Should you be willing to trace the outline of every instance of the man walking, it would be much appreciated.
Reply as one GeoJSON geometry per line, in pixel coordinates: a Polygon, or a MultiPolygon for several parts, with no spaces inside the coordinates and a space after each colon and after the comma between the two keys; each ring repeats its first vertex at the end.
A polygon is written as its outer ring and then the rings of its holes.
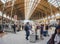
{"type": "Polygon", "coordinates": [[[27,22],[25,26],[26,38],[27,41],[30,34],[30,30],[29,32],[30,28],[29,22],[27,22]]]}
{"type": "Polygon", "coordinates": [[[14,33],[16,33],[16,24],[13,25],[14,33]]]}

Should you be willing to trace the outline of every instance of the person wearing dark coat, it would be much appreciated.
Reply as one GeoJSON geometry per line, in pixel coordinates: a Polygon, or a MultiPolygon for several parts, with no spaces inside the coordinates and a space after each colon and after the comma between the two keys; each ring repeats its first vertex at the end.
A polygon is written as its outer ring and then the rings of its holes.
{"type": "Polygon", "coordinates": [[[47,43],[48,44],[60,44],[60,26],[57,26],[55,32],[47,43]]]}
{"type": "Polygon", "coordinates": [[[16,26],[17,28],[16,24],[13,25],[14,33],[16,33],[16,26]]]}
{"type": "Polygon", "coordinates": [[[30,34],[30,30],[29,32],[30,28],[29,25],[30,27],[29,22],[27,22],[25,26],[26,38],[27,41],[30,34]]]}
{"type": "Polygon", "coordinates": [[[49,36],[48,31],[49,27],[50,26],[46,25],[46,35],[49,36]]]}
{"type": "Polygon", "coordinates": [[[40,38],[43,40],[44,39],[43,36],[44,25],[42,24],[41,23],[40,30],[40,38]]]}
{"type": "Polygon", "coordinates": [[[2,28],[0,24],[0,34],[2,32],[2,28]]]}

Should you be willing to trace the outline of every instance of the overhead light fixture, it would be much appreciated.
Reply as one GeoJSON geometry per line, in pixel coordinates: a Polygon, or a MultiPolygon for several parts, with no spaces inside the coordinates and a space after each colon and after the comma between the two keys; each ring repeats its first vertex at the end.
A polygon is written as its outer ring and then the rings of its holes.
{"type": "Polygon", "coordinates": [[[58,14],[57,12],[56,16],[60,16],[59,12],[58,14]]]}
{"type": "Polygon", "coordinates": [[[0,16],[2,16],[2,12],[0,10],[0,16]]]}
{"type": "Polygon", "coordinates": [[[46,17],[45,19],[47,19],[46,17]]]}
{"type": "Polygon", "coordinates": [[[56,16],[52,15],[51,18],[54,18],[56,16]]]}
{"type": "Polygon", "coordinates": [[[48,19],[52,18],[50,17],[49,15],[48,19]]]}
{"type": "Polygon", "coordinates": [[[6,14],[2,15],[6,18],[6,14]]]}

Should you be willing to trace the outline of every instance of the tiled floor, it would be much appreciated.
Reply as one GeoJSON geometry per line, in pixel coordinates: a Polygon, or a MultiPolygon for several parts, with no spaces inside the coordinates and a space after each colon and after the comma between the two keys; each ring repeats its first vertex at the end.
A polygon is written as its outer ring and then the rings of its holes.
{"type": "Polygon", "coordinates": [[[1,38],[0,39],[0,44],[47,44],[47,40],[48,41],[50,37],[44,37],[44,40],[39,40],[35,42],[37,43],[30,43],[28,39],[28,41],[26,40],[25,39],[25,32],[24,31],[20,31],[20,32],[15,33],[17,34],[11,33],[9,33],[7,34],[1,38]]]}

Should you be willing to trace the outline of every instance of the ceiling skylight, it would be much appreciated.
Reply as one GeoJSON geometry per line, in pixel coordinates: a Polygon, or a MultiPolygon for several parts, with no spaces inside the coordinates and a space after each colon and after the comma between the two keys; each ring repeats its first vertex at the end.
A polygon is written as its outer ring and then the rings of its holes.
{"type": "Polygon", "coordinates": [[[1,2],[5,4],[6,2],[6,0],[1,0],[1,2]]]}
{"type": "Polygon", "coordinates": [[[47,1],[56,7],[59,7],[60,5],[60,0],[49,0],[47,1]]]}
{"type": "Polygon", "coordinates": [[[7,2],[12,0],[1,0],[1,2],[5,4],[7,2]]]}
{"type": "Polygon", "coordinates": [[[37,6],[40,1],[41,0],[25,0],[25,19],[29,19],[30,15],[32,15],[32,14],[36,7],[36,4],[37,6]]]}

